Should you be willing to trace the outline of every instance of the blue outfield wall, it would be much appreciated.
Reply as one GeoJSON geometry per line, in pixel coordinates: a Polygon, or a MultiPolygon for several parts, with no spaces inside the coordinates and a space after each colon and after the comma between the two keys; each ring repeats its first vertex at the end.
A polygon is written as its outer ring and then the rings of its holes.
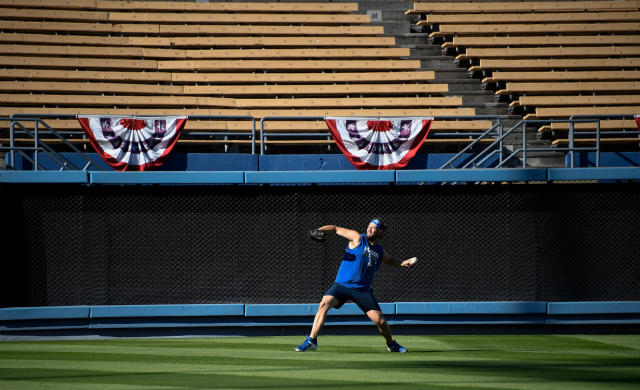
{"type": "MultiPolygon", "coordinates": [[[[93,306],[27,307],[0,309],[0,333],[9,334],[13,332],[47,330],[178,328],[229,328],[311,326],[318,304],[196,304],[192,305],[149,305],[93,306]]],[[[412,302],[382,303],[381,307],[387,321],[392,325],[557,325],[640,324],[640,301],[618,302],[412,302]]],[[[326,322],[326,326],[349,325],[370,325],[370,322],[355,304],[351,303],[330,311],[326,322]]]]}
{"type": "Polygon", "coordinates": [[[87,171],[18,171],[0,170],[0,183],[32,184],[47,183],[90,184],[122,184],[213,185],[308,185],[315,184],[334,185],[343,184],[366,185],[374,184],[425,185],[456,182],[544,182],[582,180],[607,181],[633,181],[640,180],[640,167],[625,167],[623,168],[541,168],[467,169],[463,170],[447,169],[384,171],[329,170],[305,171],[152,171],[145,172],[87,171]]]}

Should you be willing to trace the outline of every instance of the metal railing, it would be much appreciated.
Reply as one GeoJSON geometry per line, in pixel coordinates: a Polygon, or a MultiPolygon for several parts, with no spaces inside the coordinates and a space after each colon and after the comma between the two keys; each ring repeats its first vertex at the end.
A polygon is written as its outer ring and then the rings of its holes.
{"type": "MultiPolygon", "coordinates": [[[[43,152],[55,163],[59,166],[59,170],[86,170],[92,166],[98,170],[104,170],[82,151],[70,142],[64,135],[80,135],[84,141],[87,139],[83,130],[59,132],[44,121],[50,119],[77,119],[79,115],[49,114],[14,114],[9,117],[0,117],[0,121],[9,121],[9,146],[0,146],[0,150],[8,151],[8,157],[7,166],[14,170],[16,162],[16,153],[32,165],[34,170],[45,169],[40,163],[40,156],[43,152]],[[86,162],[82,167],[77,166],[42,140],[42,131],[54,136],[86,162]],[[17,132],[24,134],[33,139],[33,146],[16,146],[16,136],[17,132]],[[26,127],[23,122],[33,123],[33,131],[26,127]]],[[[194,115],[186,116],[188,120],[243,120],[251,121],[251,132],[208,131],[186,132],[186,133],[199,136],[249,137],[251,144],[251,153],[255,155],[256,147],[256,119],[251,116],[217,116],[194,115]]],[[[143,119],[148,116],[138,116],[143,119]]]]}
{"type": "MultiPolygon", "coordinates": [[[[492,126],[483,132],[431,132],[429,137],[448,137],[462,135],[475,138],[439,168],[470,169],[484,167],[492,167],[497,168],[520,165],[526,168],[528,164],[528,154],[532,152],[564,152],[569,156],[569,165],[575,168],[575,152],[596,152],[596,166],[600,167],[600,160],[602,131],[600,121],[604,119],[634,118],[634,114],[601,116],[593,115],[576,115],[568,119],[528,120],[523,119],[505,131],[500,116],[435,116],[433,121],[468,120],[491,120],[492,126]],[[568,147],[531,147],[528,143],[527,133],[533,123],[537,126],[555,123],[568,123],[568,147]],[[576,147],[575,137],[581,135],[595,135],[595,147],[576,147]],[[505,146],[506,138],[517,134],[521,132],[521,144],[512,151],[505,146]],[[575,126],[582,123],[595,123],[595,131],[578,131],[575,126]],[[488,140],[492,140],[489,145],[479,150],[478,146],[488,140]],[[469,159],[462,164],[454,164],[462,157],[469,159]],[[470,159],[467,153],[473,150],[474,155],[470,159]],[[497,155],[497,159],[491,159],[497,155]]],[[[14,170],[17,154],[32,164],[34,170],[44,169],[40,163],[40,155],[44,153],[59,166],[59,170],[87,170],[91,166],[99,170],[103,169],[63,135],[81,135],[86,140],[84,131],[73,131],[59,132],[45,121],[51,119],[77,119],[78,115],[34,114],[15,114],[9,117],[0,117],[0,121],[9,121],[9,146],[0,146],[0,150],[8,151],[8,167],[14,170]],[[42,140],[42,133],[53,135],[63,144],[83,159],[84,163],[81,167],[75,164],[42,140]],[[33,146],[16,146],[16,132],[29,136],[33,141],[33,146]],[[29,129],[25,122],[31,123],[34,129],[29,129]]],[[[291,131],[287,132],[265,132],[266,122],[277,120],[293,121],[297,120],[316,121],[324,121],[326,117],[314,116],[305,117],[277,116],[269,116],[260,119],[259,154],[265,154],[267,138],[308,137],[314,138],[319,137],[331,139],[330,131],[318,132],[291,131]]],[[[238,120],[251,121],[251,131],[188,131],[184,133],[196,136],[213,136],[234,137],[248,137],[251,141],[251,154],[255,154],[257,138],[256,120],[253,116],[187,116],[188,120],[238,120]]],[[[630,131],[606,131],[605,135],[629,135],[630,131]]]]}

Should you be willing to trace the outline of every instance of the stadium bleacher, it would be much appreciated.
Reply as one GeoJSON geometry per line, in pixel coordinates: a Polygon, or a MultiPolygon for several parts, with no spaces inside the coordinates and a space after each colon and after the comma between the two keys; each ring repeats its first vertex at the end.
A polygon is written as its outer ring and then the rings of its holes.
{"type": "MultiPolygon", "coordinates": [[[[383,27],[369,24],[370,15],[359,13],[357,3],[231,3],[85,1],[79,2],[2,0],[1,4],[0,39],[2,49],[0,81],[0,115],[25,114],[63,115],[68,114],[133,114],[140,115],[175,114],[221,116],[252,116],[258,120],[267,116],[474,116],[475,109],[462,106],[462,98],[451,95],[447,84],[435,83],[434,71],[422,71],[420,61],[411,59],[409,48],[395,46],[395,38],[383,35],[383,27]]],[[[238,144],[241,152],[251,141],[246,122],[230,120],[211,123],[189,121],[179,143],[193,145],[238,144]],[[223,133],[233,128],[233,135],[197,135],[203,131],[210,133],[214,130],[223,133]]],[[[270,121],[265,131],[326,132],[324,139],[299,137],[294,140],[266,139],[266,143],[287,145],[334,144],[320,121],[270,121]]],[[[466,132],[485,125],[486,119],[467,126],[468,121],[436,122],[436,128],[466,132]]],[[[64,131],[75,129],[68,119],[49,118],[47,123],[56,129],[64,131]]],[[[448,137],[427,143],[469,143],[469,137],[448,137]]],[[[83,138],[68,132],[71,143],[86,143],[83,138]]],[[[4,121],[2,141],[6,144],[8,124],[4,121]]],[[[16,143],[29,142],[28,138],[16,137],[16,143]]],[[[57,143],[53,138],[43,138],[47,142],[57,143]]]]}
{"type": "MultiPolygon", "coordinates": [[[[518,113],[528,120],[566,119],[586,115],[598,117],[603,143],[625,150],[637,150],[638,131],[631,114],[640,111],[638,99],[640,56],[640,1],[608,1],[540,2],[525,2],[482,2],[462,3],[418,2],[406,13],[422,15],[417,25],[429,32],[430,40],[441,43],[443,54],[455,56],[458,65],[468,67],[470,76],[482,76],[484,88],[495,91],[497,101],[508,101],[511,112],[518,113]],[[619,118],[625,114],[629,114],[628,118],[619,118]]],[[[543,123],[538,126],[541,138],[550,138],[555,146],[569,144],[567,136],[568,123],[543,123]]],[[[596,144],[596,122],[576,124],[576,143],[596,144]]]]}

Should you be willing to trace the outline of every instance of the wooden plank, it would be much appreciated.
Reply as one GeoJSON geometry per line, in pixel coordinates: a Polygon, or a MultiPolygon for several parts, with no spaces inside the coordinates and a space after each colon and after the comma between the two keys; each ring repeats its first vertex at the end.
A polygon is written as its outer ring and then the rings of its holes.
{"type": "Polygon", "coordinates": [[[370,35],[384,35],[384,30],[383,26],[254,26],[232,25],[186,25],[158,25],[159,34],[176,36],[183,35],[246,35],[300,35],[337,36],[370,35]]]}
{"type": "Polygon", "coordinates": [[[529,93],[533,92],[540,93],[573,92],[585,92],[608,91],[636,91],[640,90],[640,81],[600,82],[584,82],[568,82],[546,83],[508,83],[504,93],[524,92],[529,93]]]}
{"type": "Polygon", "coordinates": [[[159,11],[216,12],[298,12],[321,13],[346,13],[358,11],[358,2],[346,3],[311,2],[305,3],[247,2],[213,2],[207,3],[197,2],[189,2],[151,1],[147,2],[135,1],[98,1],[95,7],[102,10],[124,10],[128,11],[135,10],[159,11]]]}
{"type": "MultiPolygon", "coordinates": [[[[277,37],[267,36],[234,36],[230,37],[220,36],[213,36],[211,37],[168,37],[171,41],[171,47],[222,47],[226,46],[237,47],[312,47],[316,46],[331,47],[362,47],[395,46],[395,37],[361,36],[281,36],[277,37]]],[[[149,46],[145,41],[151,38],[141,37],[129,37],[130,44],[138,46],[149,46]]]]}
{"type": "MultiPolygon", "coordinates": [[[[600,130],[615,130],[628,129],[637,130],[637,125],[635,120],[600,120],[600,130]]],[[[539,131],[569,131],[569,123],[564,123],[554,122],[547,126],[544,126],[539,129],[539,131]]],[[[596,130],[596,123],[574,123],[574,129],[582,131],[587,130],[596,130]]]]}
{"type": "Polygon", "coordinates": [[[218,60],[214,61],[206,60],[166,60],[157,62],[159,70],[187,70],[210,71],[245,70],[312,70],[324,69],[331,70],[337,69],[344,70],[381,70],[404,69],[420,69],[421,65],[419,60],[315,60],[218,60]]]}
{"type": "Polygon", "coordinates": [[[299,82],[308,83],[341,82],[359,83],[366,82],[373,82],[380,83],[398,81],[426,81],[435,79],[435,71],[397,71],[395,72],[351,72],[329,73],[312,73],[308,72],[302,73],[196,73],[172,73],[172,81],[176,82],[221,83],[266,83],[270,82],[287,83],[295,83],[299,82]]]}
{"type": "Polygon", "coordinates": [[[117,58],[122,57],[128,58],[137,57],[166,59],[183,58],[206,59],[249,58],[277,58],[281,59],[290,58],[380,58],[409,57],[410,48],[369,48],[365,49],[351,48],[317,49],[244,49],[194,50],[154,48],[126,47],[82,46],[64,46],[0,44],[0,51],[9,54],[32,55],[101,57],[117,58]]]}
{"type": "Polygon", "coordinates": [[[18,79],[41,80],[50,80],[54,81],[65,80],[74,80],[91,81],[95,80],[127,82],[129,81],[146,82],[172,82],[172,74],[167,72],[150,72],[138,71],[128,72],[106,71],[76,71],[41,69],[3,69],[0,73],[0,79],[5,79],[14,80],[18,79]]]}
{"type": "Polygon", "coordinates": [[[235,99],[211,97],[177,96],[149,96],[127,95],[110,96],[92,95],[73,95],[51,94],[0,94],[0,103],[5,104],[54,104],[60,106],[119,106],[124,107],[128,106],[139,107],[149,106],[158,107],[168,107],[175,106],[182,107],[186,106],[203,107],[218,107],[231,108],[235,107],[235,99]]]}
{"type": "Polygon", "coordinates": [[[385,97],[383,98],[298,98],[288,99],[284,98],[280,99],[236,99],[236,105],[238,108],[295,107],[312,107],[316,108],[325,107],[435,107],[458,106],[462,105],[462,97],[410,98],[403,98],[385,97]]]}
{"type": "Polygon", "coordinates": [[[440,24],[438,32],[431,33],[430,36],[436,37],[454,34],[463,35],[515,34],[548,33],[586,33],[593,34],[597,32],[638,32],[638,23],[548,23],[542,24],[490,24],[486,25],[482,24],[440,24]]]}
{"type": "Polygon", "coordinates": [[[457,36],[453,37],[453,42],[447,47],[492,47],[515,46],[554,46],[563,45],[567,46],[574,45],[640,45],[640,35],[625,35],[618,34],[614,35],[573,35],[550,36],[543,35],[523,36],[457,36]]]}
{"type": "Polygon", "coordinates": [[[409,57],[410,48],[369,48],[365,49],[351,48],[317,49],[240,49],[198,50],[156,49],[142,48],[144,58],[171,58],[214,59],[275,59],[298,58],[378,58],[409,57]]]}
{"type": "Polygon", "coordinates": [[[482,13],[527,12],[535,11],[540,12],[584,11],[609,11],[613,10],[636,11],[640,9],[640,1],[565,1],[539,2],[531,1],[521,2],[511,1],[507,8],[504,2],[477,2],[473,3],[439,2],[416,2],[413,9],[405,13],[409,14],[430,13],[482,13]]]}
{"type": "MultiPolygon", "coordinates": [[[[640,144],[640,138],[636,137],[610,137],[612,138],[604,137],[600,137],[600,143],[609,145],[612,144],[640,144]]],[[[574,138],[574,144],[596,144],[597,141],[596,138],[574,138]]],[[[569,139],[557,139],[552,142],[553,145],[565,145],[569,143],[569,139]]]]}
{"type": "Polygon", "coordinates": [[[555,68],[562,69],[589,69],[616,68],[620,69],[629,68],[636,68],[640,66],[640,58],[616,58],[612,59],[521,59],[499,60],[489,59],[480,59],[480,66],[471,66],[468,71],[474,71],[498,69],[506,70],[513,69],[551,69],[555,68]]]}
{"type": "Polygon", "coordinates": [[[72,10],[30,9],[4,8],[6,9],[2,9],[2,19],[37,20],[44,20],[48,19],[57,20],[88,21],[105,22],[109,21],[109,16],[107,12],[81,11],[72,10]]]}
{"type": "MultiPolygon", "coordinates": [[[[99,108],[91,107],[37,107],[37,114],[42,115],[46,114],[57,115],[74,115],[78,114],[91,115],[161,115],[165,116],[180,115],[197,115],[220,116],[227,116],[231,115],[244,116],[250,115],[250,110],[245,110],[218,108],[181,108],[175,107],[169,108],[111,108],[103,107],[99,108]]],[[[15,106],[0,106],[0,116],[9,116],[13,114],[34,114],[35,107],[15,106]]]]}
{"type": "Polygon", "coordinates": [[[387,95],[429,93],[443,93],[448,91],[448,84],[353,84],[343,85],[339,84],[317,85],[308,85],[301,84],[297,85],[240,85],[196,86],[184,85],[184,93],[190,95],[230,96],[253,95],[285,95],[295,96],[312,95],[310,96],[357,94],[360,95],[379,95],[383,94],[387,95]]]}
{"type": "Polygon", "coordinates": [[[542,107],[536,108],[535,118],[562,117],[570,117],[574,115],[596,115],[600,116],[611,115],[627,115],[631,116],[635,113],[640,112],[640,105],[634,106],[588,107],[542,107]]]}
{"type": "Polygon", "coordinates": [[[600,95],[596,96],[521,96],[518,101],[520,106],[564,106],[587,105],[604,105],[608,106],[619,105],[629,105],[640,104],[640,95],[600,95]]]}
{"type": "Polygon", "coordinates": [[[124,58],[139,58],[144,56],[144,50],[151,50],[134,47],[116,47],[94,46],[61,46],[39,45],[30,45],[0,44],[0,52],[7,54],[34,56],[70,56],[93,57],[124,58]]]}
{"type": "Polygon", "coordinates": [[[40,81],[0,81],[0,91],[36,92],[69,92],[81,94],[92,93],[109,93],[140,94],[175,95],[182,95],[184,91],[183,86],[148,84],[120,83],[100,83],[78,82],[40,81]]]}
{"type": "Polygon", "coordinates": [[[590,80],[640,80],[640,71],[628,70],[630,71],[579,71],[547,72],[517,72],[499,71],[493,72],[492,76],[483,79],[482,82],[519,81],[558,81],[581,80],[589,81],[590,80]]]}
{"type": "Polygon", "coordinates": [[[327,25],[361,24],[370,23],[370,16],[366,14],[307,14],[295,13],[291,14],[273,13],[207,13],[203,12],[191,13],[154,13],[132,12],[108,12],[108,21],[120,23],[152,23],[167,24],[171,23],[208,24],[250,24],[254,25],[267,24],[284,24],[327,25]]]}
{"type": "MultiPolygon", "coordinates": [[[[37,34],[15,33],[0,33],[0,42],[19,43],[23,43],[73,45],[89,45],[112,46],[135,46],[129,44],[130,37],[102,36],[72,35],[50,34],[37,34]]],[[[166,39],[166,42],[161,42],[161,38],[153,38],[159,43],[154,46],[170,46],[170,40],[166,39]]]]}
{"type": "Polygon", "coordinates": [[[82,58],[67,58],[45,57],[2,56],[0,56],[0,65],[9,66],[17,66],[34,68],[38,67],[55,68],[84,68],[107,69],[148,69],[157,70],[157,62],[154,60],[136,60],[114,59],[82,58]]]}
{"type": "Polygon", "coordinates": [[[160,30],[159,24],[122,24],[100,23],[42,22],[8,21],[0,21],[0,30],[9,31],[48,31],[54,33],[58,32],[103,33],[154,34],[158,34],[160,30]]]}
{"type": "Polygon", "coordinates": [[[0,7],[42,8],[59,9],[96,9],[96,0],[0,0],[0,7]]]}
{"type": "Polygon", "coordinates": [[[447,24],[475,24],[498,23],[545,23],[599,21],[640,21],[640,12],[591,12],[587,13],[567,12],[565,13],[515,13],[493,14],[433,14],[427,15],[427,19],[419,21],[416,25],[447,24]]]}
{"type": "Polygon", "coordinates": [[[252,116],[259,118],[275,116],[293,116],[298,117],[315,116],[358,117],[395,116],[471,116],[475,115],[475,109],[471,108],[456,108],[416,109],[408,108],[406,109],[341,109],[319,109],[297,110],[293,109],[285,110],[260,110],[258,109],[250,110],[252,116]]]}
{"type": "Polygon", "coordinates": [[[578,57],[582,58],[595,57],[626,56],[640,56],[640,46],[618,46],[616,47],[552,47],[530,48],[467,48],[465,54],[458,55],[455,59],[459,60],[473,58],[512,58],[567,57],[578,57]]]}

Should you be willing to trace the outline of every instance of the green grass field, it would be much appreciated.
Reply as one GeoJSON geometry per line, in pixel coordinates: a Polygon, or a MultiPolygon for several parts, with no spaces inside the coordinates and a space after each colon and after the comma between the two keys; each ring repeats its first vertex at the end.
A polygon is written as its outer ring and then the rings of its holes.
{"type": "Polygon", "coordinates": [[[399,336],[397,340],[411,350],[406,354],[388,353],[380,336],[324,336],[319,339],[319,351],[296,354],[293,350],[304,338],[292,337],[120,339],[21,342],[0,342],[0,389],[164,389],[249,388],[258,389],[303,388],[403,389],[407,388],[438,389],[462,388],[487,389],[640,389],[640,335],[551,335],[442,336],[399,336]]]}

